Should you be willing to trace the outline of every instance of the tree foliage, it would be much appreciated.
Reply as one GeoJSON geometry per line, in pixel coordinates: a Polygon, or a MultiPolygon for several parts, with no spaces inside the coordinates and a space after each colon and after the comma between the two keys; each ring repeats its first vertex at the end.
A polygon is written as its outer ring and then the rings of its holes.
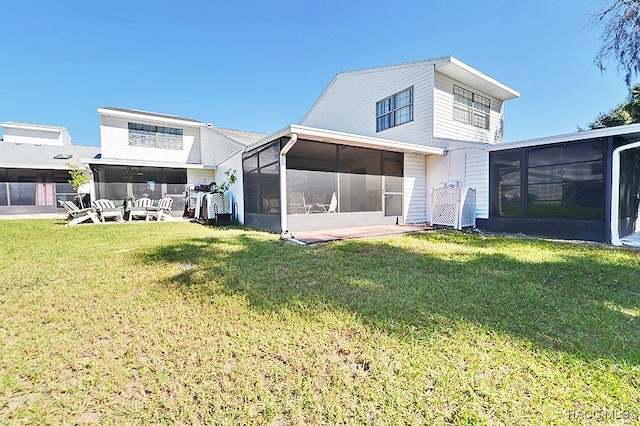
{"type": "Polygon", "coordinates": [[[640,73],[640,0],[604,0],[603,6],[592,18],[592,24],[604,28],[601,37],[602,45],[595,59],[596,65],[602,70],[606,69],[610,59],[614,59],[617,63],[617,72],[624,72],[626,85],[631,88],[631,79],[640,73]]]}
{"type": "Polygon", "coordinates": [[[81,208],[84,208],[82,198],[79,191],[82,186],[90,183],[90,177],[87,171],[76,166],[70,163],[66,163],[67,167],[69,167],[69,172],[70,178],[68,181],[72,186],[77,195],[81,208]]]}
{"type": "Polygon", "coordinates": [[[225,172],[226,177],[227,175],[227,180],[217,187],[223,193],[229,190],[232,185],[236,182],[237,178],[235,169],[230,169],[225,172]]]}
{"type": "Polygon", "coordinates": [[[589,123],[588,126],[591,130],[636,123],[640,123],[640,84],[637,84],[632,90],[627,100],[623,102],[607,113],[600,113],[593,122],[589,123]]]}

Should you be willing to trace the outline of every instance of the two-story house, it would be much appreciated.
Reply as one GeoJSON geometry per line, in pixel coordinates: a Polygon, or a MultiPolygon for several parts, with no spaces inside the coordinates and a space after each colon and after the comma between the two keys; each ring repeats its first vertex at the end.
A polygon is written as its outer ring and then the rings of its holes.
{"type": "Polygon", "coordinates": [[[337,75],[297,126],[292,125],[250,146],[243,159],[245,214],[247,224],[284,232],[391,223],[418,223],[431,221],[430,195],[433,188],[452,182],[477,188],[478,212],[483,216],[488,214],[488,152],[466,149],[475,145],[497,144],[502,142],[504,102],[519,96],[518,92],[452,57],[442,58],[342,73],[337,75]]]}

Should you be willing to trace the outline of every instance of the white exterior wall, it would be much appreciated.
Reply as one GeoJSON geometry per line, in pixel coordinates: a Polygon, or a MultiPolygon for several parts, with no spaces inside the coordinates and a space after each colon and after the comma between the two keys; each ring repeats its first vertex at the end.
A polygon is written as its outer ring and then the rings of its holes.
{"type": "Polygon", "coordinates": [[[426,210],[426,195],[427,186],[426,179],[426,159],[424,155],[414,154],[404,154],[404,208],[403,210],[405,223],[423,223],[427,221],[426,210]]]}
{"type": "Polygon", "coordinates": [[[213,181],[215,181],[215,170],[209,169],[187,169],[187,184],[190,186],[197,185],[201,183],[209,184],[213,181]]]}
{"type": "Polygon", "coordinates": [[[226,181],[228,177],[224,174],[229,170],[235,170],[237,179],[235,184],[231,186],[230,191],[232,198],[232,203],[236,203],[236,207],[237,217],[240,223],[244,223],[244,209],[243,186],[242,159],[242,154],[238,153],[232,157],[220,164],[219,164],[215,174],[215,181],[219,184],[226,181]]]}
{"type": "Polygon", "coordinates": [[[432,195],[433,189],[441,187],[448,182],[455,182],[460,187],[469,187],[476,190],[476,218],[488,218],[489,204],[489,156],[488,151],[470,148],[450,150],[445,157],[435,155],[427,156],[427,222],[431,222],[432,214],[432,195]]]}
{"type": "Polygon", "coordinates": [[[465,149],[465,185],[476,190],[476,218],[483,218],[485,219],[489,217],[489,155],[488,151],[477,149],[465,149]]]}
{"type": "Polygon", "coordinates": [[[435,138],[441,138],[475,142],[480,142],[493,144],[502,142],[503,118],[503,102],[482,92],[470,86],[456,81],[445,75],[435,72],[435,88],[434,129],[433,133],[435,138]],[[453,88],[456,85],[490,99],[491,106],[490,119],[490,127],[488,130],[473,126],[453,119],[453,109],[454,103],[453,88]]]}
{"type": "Polygon", "coordinates": [[[431,223],[432,217],[432,205],[433,199],[432,194],[434,189],[444,186],[447,182],[457,182],[458,187],[465,186],[465,167],[466,165],[465,152],[461,150],[452,150],[444,156],[432,155],[426,157],[426,166],[427,172],[426,176],[427,192],[427,222],[431,223]]]}
{"type": "Polygon", "coordinates": [[[61,132],[25,129],[4,128],[4,142],[18,143],[60,146],[71,143],[71,139],[68,132],[61,132]]]}
{"type": "Polygon", "coordinates": [[[102,154],[102,158],[177,163],[200,163],[201,159],[200,150],[200,126],[184,126],[159,120],[136,118],[131,119],[101,115],[100,130],[102,154]],[[151,125],[179,128],[183,129],[183,146],[182,150],[133,146],[129,146],[129,137],[128,122],[151,125]]]}
{"type": "Polygon", "coordinates": [[[358,73],[337,76],[318,101],[301,122],[301,125],[388,139],[425,145],[429,145],[432,133],[432,108],[434,73],[433,66],[399,66],[392,69],[365,71],[358,73]],[[376,133],[376,104],[375,103],[413,86],[414,104],[413,121],[376,133]]]}

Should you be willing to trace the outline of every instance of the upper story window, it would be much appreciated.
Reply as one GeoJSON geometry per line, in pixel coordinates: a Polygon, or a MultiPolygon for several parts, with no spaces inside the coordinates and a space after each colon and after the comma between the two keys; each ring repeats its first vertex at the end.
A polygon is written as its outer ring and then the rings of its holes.
{"type": "Polygon", "coordinates": [[[413,119],[413,86],[376,103],[376,130],[377,132],[412,121],[413,119]]]}
{"type": "Polygon", "coordinates": [[[183,147],[183,129],[140,124],[128,122],[129,136],[129,145],[134,146],[150,147],[181,150],[183,147]]]}
{"type": "Polygon", "coordinates": [[[454,85],[453,91],[454,97],[454,112],[453,116],[454,120],[460,121],[484,129],[489,129],[490,117],[490,99],[479,95],[470,91],[454,85]]]}

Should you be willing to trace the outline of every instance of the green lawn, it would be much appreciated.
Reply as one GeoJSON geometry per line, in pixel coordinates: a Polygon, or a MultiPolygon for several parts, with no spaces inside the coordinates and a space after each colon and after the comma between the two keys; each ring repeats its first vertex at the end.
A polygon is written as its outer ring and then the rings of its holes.
{"type": "Polygon", "coordinates": [[[0,221],[0,424],[154,423],[267,424],[510,424],[637,424],[640,411],[640,252],[537,240],[437,232],[341,242],[307,247],[281,242],[276,235],[243,229],[217,229],[184,222],[65,227],[53,220],[0,221]]]}

